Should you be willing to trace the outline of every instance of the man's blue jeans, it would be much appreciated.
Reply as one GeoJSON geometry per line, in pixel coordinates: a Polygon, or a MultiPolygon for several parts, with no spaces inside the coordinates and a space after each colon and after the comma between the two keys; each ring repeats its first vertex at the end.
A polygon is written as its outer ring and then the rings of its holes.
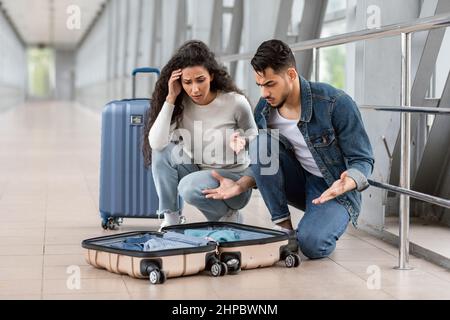
{"type": "Polygon", "coordinates": [[[278,223],[290,218],[288,203],[306,212],[297,227],[297,237],[302,253],[309,258],[313,259],[326,257],[332,253],[336,246],[336,242],[345,231],[349,221],[350,217],[346,209],[339,202],[334,199],[320,205],[313,205],[312,200],[320,196],[329,187],[324,179],[313,175],[302,168],[293,151],[285,149],[281,143],[276,142],[279,148],[278,154],[272,154],[270,138],[266,133],[262,133],[250,143],[250,154],[252,162],[251,168],[259,190],[271,215],[273,222],[278,223]],[[265,174],[263,169],[273,165],[274,160],[278,166],[278,170],[271,174],[265,174]],[[264,158],[270,158],[269,164],[264,158]]]}
{"type": "MultiPolygon", "coordinates": [[[[199,209],[209,221],[217,221],[225,215],[231,210],[236,210],[241,209],[249,202],[252,190],[251,189],[231,199],[223,200],[207,199],[202,192],[205,189],[211,189],[219,187],[219,182],[211,176],[212,170],[202,170],[195,164],[190,164],[191,160],[182,150],[181,144],[170,143],[162,151],[152,150],[152,172],[159,199],[159,213],[172,212],[179,212],[182,208],[179,202],[179,194],[183,200],[199,209]],[[178,155],[177,159],[173,158],[174,153],[178,155]]],[[[237,181],[242,177],[243,173],[226,171],[218,169],[217,172],[224,177],[237,181]]]]}

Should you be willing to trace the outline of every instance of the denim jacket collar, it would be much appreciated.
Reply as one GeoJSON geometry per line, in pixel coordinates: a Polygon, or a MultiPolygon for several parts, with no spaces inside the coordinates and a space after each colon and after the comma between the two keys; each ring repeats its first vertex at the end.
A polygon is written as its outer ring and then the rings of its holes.
{"type": "Polygon", "coordinates": [[[301,116],[300,121],[303,122],[310,122],[312,115],[312,94],[310,85],[308,81],[301,76],[299,76],[300,80],[301,100],[301,116]]]}

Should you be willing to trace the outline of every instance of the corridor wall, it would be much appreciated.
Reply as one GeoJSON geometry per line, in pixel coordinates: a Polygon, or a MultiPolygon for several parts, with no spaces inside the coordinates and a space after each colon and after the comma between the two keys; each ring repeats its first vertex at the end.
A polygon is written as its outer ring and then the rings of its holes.
{"type": "Polygon", "coordinates": [[[13,29],[2,11],[0,9],[0,110],[14,106],[24,101],[26,89],[26,76],[27,72],[26,53],[25,47],[13,29]]]}

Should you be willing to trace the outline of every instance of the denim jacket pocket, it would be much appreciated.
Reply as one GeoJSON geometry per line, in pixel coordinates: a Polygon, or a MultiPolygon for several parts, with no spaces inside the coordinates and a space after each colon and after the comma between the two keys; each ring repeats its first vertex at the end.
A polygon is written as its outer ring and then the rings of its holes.
{"type": "Polygon", "coordinates": [[[311,142],[315,149],[316,148],[326,147],[328,146],[334,142],[336,138],[333,130],[330,129],[323,132],[319,135],[309,137],[311,142]]]}
{"type": "Polygon", "coordinates": [[[310,137],[311,144],[322,159],[324,163],[335,166],[342,166],[344,161],[341,153],[337,144],[337,140],[334,132],[331,128],[327,130],[318,135],[310,137]]]}

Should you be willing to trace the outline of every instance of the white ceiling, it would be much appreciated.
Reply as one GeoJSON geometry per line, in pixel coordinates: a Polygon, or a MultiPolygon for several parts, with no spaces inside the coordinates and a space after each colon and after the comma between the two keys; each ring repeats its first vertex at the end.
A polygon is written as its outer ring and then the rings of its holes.
{"type": "Polygon", "coordinates": [[[24,41],[29,45],[43,44],[54,46],[55,48],[72,49],[76,46],[83,36],[100,10],[102,5],[107,0],[0,0],[0,3],[10,18],[24,41]],[[72,15],[66,11],[70,5],[75,5],[79,7],[81,12],[80,19],[81,23],[80,28],[72,30],[67,27],[67,22],[72,15]]]}

